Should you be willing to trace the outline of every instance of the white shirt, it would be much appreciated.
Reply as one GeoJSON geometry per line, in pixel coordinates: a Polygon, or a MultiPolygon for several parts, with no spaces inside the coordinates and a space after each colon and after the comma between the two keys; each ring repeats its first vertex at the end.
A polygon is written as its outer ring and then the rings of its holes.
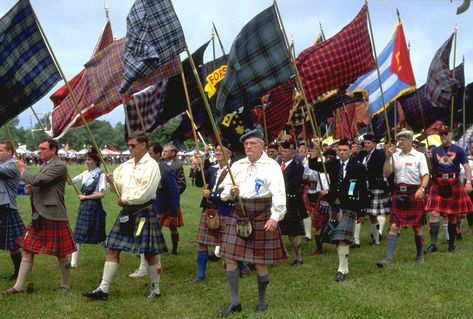
{"type": "MultiPolygon", "coordinates": [[[[83,172],[79,175],[73,178],[72,180],[74,184],[81,185],[86,185],[86,186],[90,185],[93,181],[95,176],[100,172],[102,171],[98,167],[92,170],[88,170],[83,172]]],[[[99,178],[99,180],[94,191],[94,193],[103,192],[105,192],[106,188],[106,183],[105,174],[102,173],[99,178]]]]}
{"type": "Polygon", "coordinates": [[[329,186],[328,180],[324,173],[320,173],[314,170],[310,169],[308,163],[304,165],[304,171],[303,178],[310,181],[314,181],[316,182],[316,186],[315,190],[309,188],[307,192],[313,194],[321,191],[322,190],[328,190],[328,184],[329,186]]]}
{"type": "MultiPolygon", "coordinates": [[[[429,174],[426,158],[424,154],[412,148],[412,149],[409,153],[405,154],[401,151],[399,151],[393,154],[395,169],[395,183],[398,184],[403,183],[411,185],[420,185],[422,177],[429,174]]],[[[392,160],[390,160],[391,169],[392,167],[392,160]]]]}
{"type": "Polygon", "coordinates": [[[291,160],[290,160],[286,162],[283,161],[281,164],[281,168],[282,167],[282,163],[284,163],[285,170],[287,168],[293,160],[292,158],[291,160]]]}
{"type": "MultiPolygon", "coordinates": [[[[462,182],[466,182],[466,176],[465,171],[463,165],[460,165],[460,179],[462,182]]],[[[470,158],[470,156],[468,156],[468,162],[470,166],[470,170],[473,169],[473,158],[470,158]]]]}
{"type": "Polygon", "coordinates": [[[344,165],[343,168],[343,178],[345,178],[346,174],[347,166],[349,159],[348,159],[345,161],[340,160],[340,165],[344,164],[342,165],[344,165]]]}
{"type": "MultiPolygon", "coordinates": [[[[247,157],[236,162],[230,167],[236,183],[239,187],[240,195],[243,199],[272,198],[271,216],[270,218],[278,222],[283,219],[286,212],[286,197],[284,179],[279,163],[268,157],[264,151],[262,155],[255,163],[251,163],[247,157]]],[[[230,191],[232,183],[228,173],[221,185],[225,188],[221,194],[222,200],[233,200],[230,191]]]]}
{"type": "Polygon", "coordinates": [[[159,165],[147,152],[136,165],[133,158],[125,162],[113,171],[113,175],[116,186],[121,195],[122,202],[127,205],[139,205],[155,199],[156,195],[156,191],[160,180],[160,174],[159,165]]]}

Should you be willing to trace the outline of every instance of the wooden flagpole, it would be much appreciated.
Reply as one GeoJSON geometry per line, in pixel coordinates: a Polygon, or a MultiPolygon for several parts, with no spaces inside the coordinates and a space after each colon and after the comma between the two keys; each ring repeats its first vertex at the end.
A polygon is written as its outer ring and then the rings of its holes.
{"type": "MultiPolygon", "coordinates": [[[[457,40],[458,26],[456,25],[454,29],[454,45],[453,64],[453,78],[455,78],[455,74],[456,56],[456,48],[457,40]]],[[[453,129],[454,113],[454,109],[455,95],[452,96],[451,105],[451,110],[450,129],[454,130],[453,129]]]]}
{"type": "Polygon", "coordinates": [[[216,27],[213,21],[212,20],[213,30],[214,30],[217,37],[217,39],[218,41],[223,55],[227,54],[226,53],[222,42],[216,27]]]}
{"type": "MultiPolygon", "coordinates": [[[[93,145],[97,151],[100,160],[104,166],[105,173],[110,173],[107,167],[100,150],[84,116],[82,111],[80,110],[77,99],[72,89],[63,72],[51,46],[41,25],[38,19],[34,10],[32,10],[34,17],[40,31],[49,51],[58,70],[61,76],[67,87],[73,101],[76,110],[79,114],[93,145]]],[[[111,182],[112,186],[116,194],[120,197],[120,193],[119,193],[115,183],[111,182]]]]}
{"type": "MultiPolygon", "coordinates": [[[[143,118],[141,114],[137,100],[135,95],[133,93],[133,99],[135,108],[140,122],[141,126],[143,132],[146,132],[146,130],[143,118]]],[[[126,113],[126,108],[125,111],[126,113]]]]}
{"type": "MultiPolygon", "coordinates": [[[[466,104],[466,86],[464,89],[462,103],[462,118],[463,136],[463,144],[466,150],[467,149],[465,146],[466,146],[465,142],[466,122],[466,114],[465,110],[466,104]]],[[[462,59],[463,66],[464,66],[465,60],[464,55],[462,59]]]]}
{"type": "MultiPolygon", "coordinates": [[[[204,139],[199,131],[197,127],[193,121],[191,121],[191,123],[196,131],[198,136],[199,136],[200,141],[201,141],[205,148],[206,146],[207,148],[207,145],[204,139]]],[[[191,116],[192,115],[190,115],[188,110],[185,111],[186,114],[189,118],[190,120],[191,116]]]]}
{"type": "Polygon", "coordinates": [[[215,35],[216,35],[214,27],[212,27],[211,38],[212,46],[213,60],[217,59],[216,58],[215,41],[215,35]]]}
{"type": "Polygon", "coordinates": [[[269,146],[268,141],[268,134],[266,118],[266,103],[263,103],[261,106],[262,110],[263,120],[264,133],[265,137],[265,142],[267,148],[269,146]]]}

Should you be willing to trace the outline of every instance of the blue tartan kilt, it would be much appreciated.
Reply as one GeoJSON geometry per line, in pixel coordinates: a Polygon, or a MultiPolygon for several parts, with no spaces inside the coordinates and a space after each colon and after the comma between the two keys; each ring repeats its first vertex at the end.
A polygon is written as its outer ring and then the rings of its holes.
{"type": "Polygon", "coordinates": [[[23,235],[25,228],[24,224],[19,214],[18,210],[10,209],[2,213],[6,213],[6,218],[1,218],[2,221],[0,225],[0,249],[5,250],[15,250],[20,248],[16,242],[19,237],[23,235]]]}
{"type": "Polygon", "coordinates": [[[111,249],[127,251],[135,255],[143,254],[156,255],[167,252],[166,244],[162,232],[161,227],[154,212],[151,205],[138,213],[133,216],[135,220],[134,222],[133,233],[131,236],[123,233],[120,229],[120,217],[123,213],[123,209],[119,214],[104,244],[104,247],[111,249]],[[145,218],[145,222],[141,232],[137,237],[136,234],[141,218],[145,218]]]}
{"type": "Polygon", "coordinates": [[[349,244],[354,243],[354,231],[357,215],[355,211],[348,210],[346,209],[342,209],[343,213],[343,216],[338,225],[335,229],[332,241],[337,242],[341,241],[345,241],[349,244]]]}
{"type": "Polygon", "coordinates": [[[106,213],[103,208],[101,200],[87,200],[81,202],[78,211],[77,220],[74,231],[74,239],[77,243],[96,244],[104,241],[106,237],[105,230],[105,221],[106,213]]]}

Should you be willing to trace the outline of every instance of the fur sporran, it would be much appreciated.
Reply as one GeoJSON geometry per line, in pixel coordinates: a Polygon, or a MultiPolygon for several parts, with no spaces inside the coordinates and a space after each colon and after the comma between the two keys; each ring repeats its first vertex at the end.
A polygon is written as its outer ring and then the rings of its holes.
{"type": "Polygon", "coordinates": [[[253,228],[250,219],[247,217],[240,218],[239,216],[236,221],[236,232],[238,236],[242,238],[246,238],[250,237],[253,232],[253,228]]]}
{"type": "Polygon", "coordinates": [[[219,214],[218,214],[217,210],[208,208],[206,214],[207,212],[207,226],[209,230],[216,230],[220,228],[219,214]]]}

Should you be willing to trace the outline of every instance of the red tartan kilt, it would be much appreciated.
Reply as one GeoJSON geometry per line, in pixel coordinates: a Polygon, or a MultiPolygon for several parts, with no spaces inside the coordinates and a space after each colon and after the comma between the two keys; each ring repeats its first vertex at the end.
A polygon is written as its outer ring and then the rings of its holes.
{"type": "Polygon", "coordinates": [[[316,210],[318,210],[318,206],[320,201],[320,196],[317,196],[317,201],[315,202],[311,202],[309,199],[307,194],[308,186],[306,185],[303,192],[303,198],[304,204],[307,210],[312,212],[316,210]]]}
{"type": "Polygon", "coordinates": [[[410,205],[410,209],[406,210],[402,210],[398,208],[397,198],[400,193],[395,191],[391,198],[390,224],[395,224],[399,226],[413,226],[418,227],[423,226],[426,222],[426,217],[424,207],[424,203],[423,199],[415,199],[415,193],[409,194],[410,205]]]}
{"type": "MultiPolygon", "coordinates": [[[[306,207],[308,211],[312,216],[312,226],[316,229],[322,229],[326,222],[328,218],[328,215],[323,215],[319,214],[319,205],[322,198],[322,197],[319,192],[316,202],[311,202],[310,205],[311,203],[310,209],[307,205],[306,207]]],[[[305,193],[304,194],[306,197],[305,193]]]]}
{"type": "Polygon", "coordinates": [[[223,234],[229,217],[223,215],[219,213],[219,225],[220,225],[219,229],[210,230],[207,225],[207,210],[202,211],[200,220],[198,228],[197,243],[202,245],[213,246],[217,246],[221,245],[222,241],[223,234]]]}
{"type": "Polygon", "coordinates": [[[17,241],[18,245],[28,252],[43,254],[60,257],[68,255],[76,251],[76,246],[68,221],[55,221],[42,218],[42,230],[36,231],[31,224],[26,227],[25,232],[17,241]]]}
{"type": "MultiPolygon", "coordinates": [[[[167,212],[160,214],[162,215],[160,220],[162,228],[163,227],[170,227],[171,225],[171,223],[169,217],[168,219],[169,215],[167,212]]],[[[177,217],[173,226],[178,227],[183,227],[184,225],[181,210],[181,209],[179,206],[177,217]]]]}
{"type": "Polygon", "coordinates": [[[473,211],[473,204],[470,198],[467,193],[465,193],[463,185],[457,180],[454,184],[451,185],[452,189],[452,194],[450,198],[445,198],[439,195],[439,187],[436,183],[432,183],[427,201],[427,205],[425,207],[425,211],[435,211],[443,214],[452,215],[456,215],[468,213],[473,211]]]}

